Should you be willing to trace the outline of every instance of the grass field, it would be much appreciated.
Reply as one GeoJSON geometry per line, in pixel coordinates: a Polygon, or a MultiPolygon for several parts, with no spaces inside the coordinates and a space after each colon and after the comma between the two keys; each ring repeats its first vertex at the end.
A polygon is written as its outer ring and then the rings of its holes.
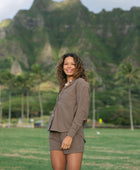
{"type": "MultiPolygon", "coordinates": [[[[82,166],[82,170],[140,170],[140,130],[129,131],[129,129],[85,129],[85,134],[87,142],[86,141],[85,149],[82,166]],[[97,134],[98,131],[101,134],[97,134]]],[[[51,170],[51,167],[49,153],[48,132],[44,129],[40,129],[14,128],[0,129],[0,130],[0,170],[51,170]]]]}

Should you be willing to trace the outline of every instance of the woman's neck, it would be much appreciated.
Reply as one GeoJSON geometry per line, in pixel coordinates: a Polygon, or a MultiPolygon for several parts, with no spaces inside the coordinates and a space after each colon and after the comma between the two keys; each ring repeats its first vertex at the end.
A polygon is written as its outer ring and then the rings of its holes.
{"type": "Polygon", "coordinates": [[[73,80],[73,77],[67,77],[67,83],[68,83],[73,80]]]}

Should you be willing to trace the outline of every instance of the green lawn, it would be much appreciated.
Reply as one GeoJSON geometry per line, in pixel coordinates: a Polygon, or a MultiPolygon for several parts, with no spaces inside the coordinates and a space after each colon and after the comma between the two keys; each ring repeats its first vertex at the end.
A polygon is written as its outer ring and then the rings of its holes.
{"type": "MultiPolygon", "coordinates": [[[[136,130],[132,131],[128,129],[85,129],[85,134],[87,142],[85,146],[85,149],[82,166],[82,170],[140,170],[140,130],[136,130]],[[97,134],[98,131],[101,134],[97,134]]],[[[44,129],[34,129],[20,128],[2,129],[1,127],[0,132],[0,170],[51,170],[51,167],[49,153],[48,132],[44,129]]]]}

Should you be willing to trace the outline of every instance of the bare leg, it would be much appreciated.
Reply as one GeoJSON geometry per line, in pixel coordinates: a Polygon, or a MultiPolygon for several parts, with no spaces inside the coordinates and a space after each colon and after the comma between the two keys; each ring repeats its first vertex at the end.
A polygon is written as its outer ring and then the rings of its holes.
{"type": "Polygon", "coordinates": [[[51,161],[53,169],[54,170],[66,170],[66,157],[63,152],[64,151],[57,151],[53,150],[55,151],[51,151],[51,161]]]}
{"type": "Polygon", "coordinates": [[[75,153],[71,154],[68,154],[67,157],[67,170],[80,170],[81,168],[82,161],[83,153],[75,153]]]}

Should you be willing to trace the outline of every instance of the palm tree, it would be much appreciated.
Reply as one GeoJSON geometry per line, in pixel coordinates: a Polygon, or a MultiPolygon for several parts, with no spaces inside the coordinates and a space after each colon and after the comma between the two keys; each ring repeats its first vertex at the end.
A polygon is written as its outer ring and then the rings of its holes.
{"type": "Polygon", "coordinates": [[[95,128],[95,113],[96,115],[95,111],[96,113],[95,106],[95,83],[96,85],[95,73],[93,71],[89,71],[91,72],[88,72],[88,76],[90,81],[90,84],[92,89],[92,93],[93,101],[92,99],[93,104],[92,102],[93,108],[93,122],[92,127],[95,128]]]}
{"type": "Polygon", "coordinates": [[[11,120],[11,94],[15,84],[15,76],[8,71],[4,72],[3,72],[2,76],[4,85],[8,87],[9,91],[9,111],[8,116],[9,114],[8,119],[8,125],[10,128],[11,120]]]}
{"type": "Polygon", "coordinates": [[[134,130],[133,120],[132,107],[132,101],[131,92],[131,88],[132,82],[136,82],[134,81],[138,80],[138,73],[140,70],[140,69],[136,68],[135,70],[130,62],[126,62],[125,64],[121,64],[117,73],[117,76],[116,77],[121,79],[119,80],[125,80],[128,86],[128,92],[129,104],[130,118],[131,130],[134,130]]]}
{"type": "Polygon", "coordinates": [[[18,75],[16,75],[16,88],[19,92],[20,90],[21,96],[21,121],[23,124],[24,112],[24,100],[25,86],[25,82],[24,75],[22,74],[18,75]]]}
{"type": "Polygon", "coordinates": [[[27,123],[29,123],[29,92],[31,88],[32,86],[33,88],[33,84],[32,82],[33,78],[32,78],[30,73],[24,72],[26,73],[23,73],[19,75],[16,76],[16,85],[18,90],[20,91],[21,95],[21,118],[23,122],[24,114],[24,97],[26,93],[26,100],[27,108],[26,106],[27,110],[26,108],[27,116],[27,123]]]}
{"type": "Polygon", "coordinates": [[[96,115],[95,111],[96,113],[95,104],[95,92],[96,80],[96,76],[94,72],[93,71],[89,71],[88,74],[88,76],[90,81],[90,85],[92,89],[92,94],[93,98],[92,102],[93,100],[92,106],[93,104],[93,122],[92,127],[95,128],[95,113],[96,115]]]}
{"type": "Polygon", "coordinates": [[[102,81],[96,73],[92,71],[90,71],[88,72],[88,76],[90,83],[90,85],[92,89],[92,95],[93,101],[92,99],[93,113],[93,122],[92,127],[95,128],[96,120],[95,122],[96,113],[96,109],[95,102],[96,104],[95,100],[95,96],[96,90],[100,85],[101,87],[102,81]]]}
{"type": "Polygon", "coordinates": [[[0,124],[2,121],[2,101],[1,90],[1,86],[3,83],[1,75],[0,76],[0,124]]]}
{"type": "Polygon", "coordinates": [[[26,98],[26,102],[27,108],[26,106],[27,120],[27,125],[29,123],[29,119],[30,107],[29,97],[29,93],[31,89],[34,85],[32,82],[33,82],[33,78],[31,74],[31,73],[26,72],[24,75],[25,79],[25,86],[26,98]]]}
{"type": "Polygon", "coordinates": [[[36,64],[32,66],[32,72],[34,76],[34,80],[36,85],[37,85],[38,89],[38,94],[40,107],[41,117],[41,126],[43,126],[43,107],[42,100],[40,92],[40,86],[41,82],[45,81],[45,76],[43,70],[42,70],[40,65],[38,64],[36,64]]]}
{"type": "Polygon", "coordinates": [[[1,84],[0,86],[0,124],[2,121],[2,104],[1,91],[1,84]]]}

